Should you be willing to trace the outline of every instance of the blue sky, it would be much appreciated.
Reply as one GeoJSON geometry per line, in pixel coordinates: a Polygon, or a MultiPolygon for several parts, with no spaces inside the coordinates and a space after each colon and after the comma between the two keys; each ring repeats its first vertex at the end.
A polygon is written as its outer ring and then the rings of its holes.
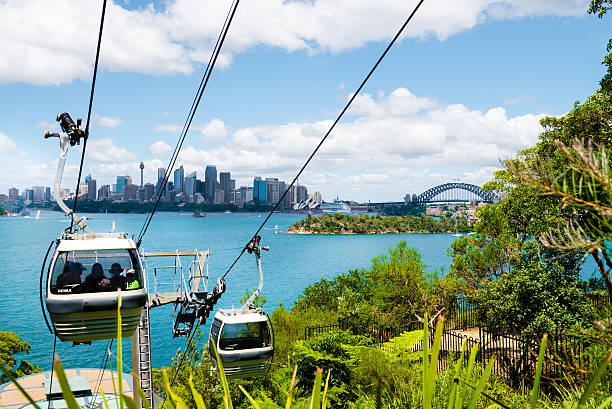
{"type": "MultiPolygon", "coordinates": [[[[328,199],[335,197],[358,200],[401,200],[405,193],[418,193],[435,184],[456,179],[480,185],[490,179],[500,160],[534,144],[541,129],[537,121],[545,115],[560,115],[595,91],[604,71],[601,62],[610,33],[610,20],[586,15],[587,1],[465,0],[426,0],[401,42],[393,48],[350,111],[300,181],[328,199]]],[[[206,163],[231,172],[238,185],[251,184],[253,176],[291,179],[416,2],[341,0],[319,0],[302,3],[276,0],[242,0],[219,64],[215,69],[179,162],[202,177],[206,163]]],[[[145,180],[154,181],[157,167],[166,165],[170,145],[174,146],[220,26],[230,2],[177,0],[153,4],[143,1],[109,2],[86,166],[100,183],[113,183],[115,175],[128,174],[137,179],[139,161],[145,161],[145,180]]],[[[0,1],[0,48],[4,50],[0,70],[0,193],[13,186],[52,185],[58,151],[57,141],[42,139],[44,129],[53,129],[56,113],[67,111],[75,118],[86,114],[101,1],[57,1],[52,7],[42,0],[0,1]]],[[[74,188],[79,155],[78,149],[72,149],[64,185],[74,188]]]]}

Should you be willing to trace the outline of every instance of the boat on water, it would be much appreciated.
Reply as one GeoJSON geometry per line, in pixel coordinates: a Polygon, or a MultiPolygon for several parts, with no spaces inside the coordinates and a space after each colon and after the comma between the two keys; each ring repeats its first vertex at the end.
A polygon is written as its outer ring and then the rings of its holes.
{"type": "Polygon", "coordinates": [[[457,233],[453,234],[453,237],[460,237],[464,236],[460,233],[457,233]]]}
{"type": "Polygon", "coordinates": [[[352,212],[351,208],[347,204],[339,202],[332,202],[330,203],[323,203],[319,206],[319,210],[320,210],[324,213],[335,213],[348,214],[352,213],[352,212]]]}
{"type": "Polygon", "coordinates": [[[224,211],[225,214],[229,214],[233,213],[229,210],[224,211]]]}
{"type": "Polygon", "coordinates": [[[40,218],[40,210],[38,210],[35,218],[37,220],[41,219],[40,218]]]}
{"type": "Polygon", "coordinates": [[[205,213],[201,213],[198,211],[194,211],[194,215],[193,213],[192,217],[197,218],[202,218],[206,217],[206,214],[205,213]]]}

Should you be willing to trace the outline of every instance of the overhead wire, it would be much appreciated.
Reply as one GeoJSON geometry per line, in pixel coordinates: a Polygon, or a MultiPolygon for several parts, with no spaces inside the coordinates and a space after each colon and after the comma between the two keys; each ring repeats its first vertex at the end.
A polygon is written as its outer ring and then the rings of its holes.
{"type": "MultiPolygon", "coordinates": [[[[348,109],[352,103],[379,65],[390,49],[396,41],[422,4],[425,0],[420,0],[398,31],[367,75],[353,94],[336,119],[331,126],[299,171],[291,183],[282,195],[249,241],[249,244],[258,235],[272,215],[283,201],[287,194],[294,185],[332,131],[348,109]]],[[[225,278],[244,254],[247,248],[245,244],[238,256],[222,276],[223,280],[225,278]]]]}
{"type": "Polygon", "coordinates": [[[98,392],[99,392],[108,361],[111,354],[111,350],[113,343],[114,339],[112,337],[107,345],[107,347],[103,359],[102,363],[99,370],[99,375],[96,383],[94,388],[95,392],[92,391],[93,401],[91,405],[92,408],[95,407],[98,392]]]}
{"type": "Polygon", "coordinates": [[[234,0],[227,15],[222,29],[220,33],[206,68],[190,109],[186,120],[166,170],[161,184],[158,188],[158,190],[153,208],[142,227],[138,236],[137,243],[137,247],[139,247],[156,211],[164,191],[170,175],[172,172],[177,159],[196,112],[205,90],[230,26],[240,0],[234,0]]]}
{"type": "MultiPolygon", "coordinates": [[[[83,145],[76,188],[75,191],[75,196],[73,204],[73,214],[76,212],[79,190],[83,167],[86,148],[89,134],[89,130],[91,115],[95,87],[97,75],[102,36],[107,0],[104,0],[102,9],[96,54],[94,65],[92,84],[90,92],[88,111],[83,140],[83,145]]],[[[72,231],[74,224],[74,218],[71,217],[70,231],[72,231]]]]}

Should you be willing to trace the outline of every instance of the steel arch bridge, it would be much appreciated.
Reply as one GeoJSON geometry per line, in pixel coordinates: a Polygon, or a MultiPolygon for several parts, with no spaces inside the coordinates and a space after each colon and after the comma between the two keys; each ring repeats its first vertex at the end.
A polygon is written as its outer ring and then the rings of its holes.
{"type": "Polygon", "coordinates": [[[433,187],[418,195],[415,199],[410,202],[415,203],[449,202],[464,202],[469,200],[472,198],[478,198],[482,201],[488,203],[499,203],[500,197],[492,191],[484,190],[475,185],[465,183],[453,182],[451,183],[447,183],[433,187]],[[461,191],[468,192],[468,196],[472,196],[469,198],[459,198],[460,194],[456,191],[461,191]]]}

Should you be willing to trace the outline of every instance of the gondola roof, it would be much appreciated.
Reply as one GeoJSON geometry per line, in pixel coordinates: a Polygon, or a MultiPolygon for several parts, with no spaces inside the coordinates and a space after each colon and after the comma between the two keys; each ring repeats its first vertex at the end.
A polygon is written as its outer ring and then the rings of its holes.
{"type": "Polygon", "coordinates": [[[109,233],[101,234],[88,234],[68,235],[65,239],[60,241],[58,245],[57,251],[99,250],[130,249],[135,249],[136,245],[132,239],[126,237],[126,234],[122,233],[109,233]]]}
{"type": "Polygon", "coordinates": [[[259,309],[249,309],[245,310],[233,309],[221,309],[215,314],[215,318],[216,318],[227,324],[235,324],[266,321],[267,317],[263,310],[259,309]]]}

